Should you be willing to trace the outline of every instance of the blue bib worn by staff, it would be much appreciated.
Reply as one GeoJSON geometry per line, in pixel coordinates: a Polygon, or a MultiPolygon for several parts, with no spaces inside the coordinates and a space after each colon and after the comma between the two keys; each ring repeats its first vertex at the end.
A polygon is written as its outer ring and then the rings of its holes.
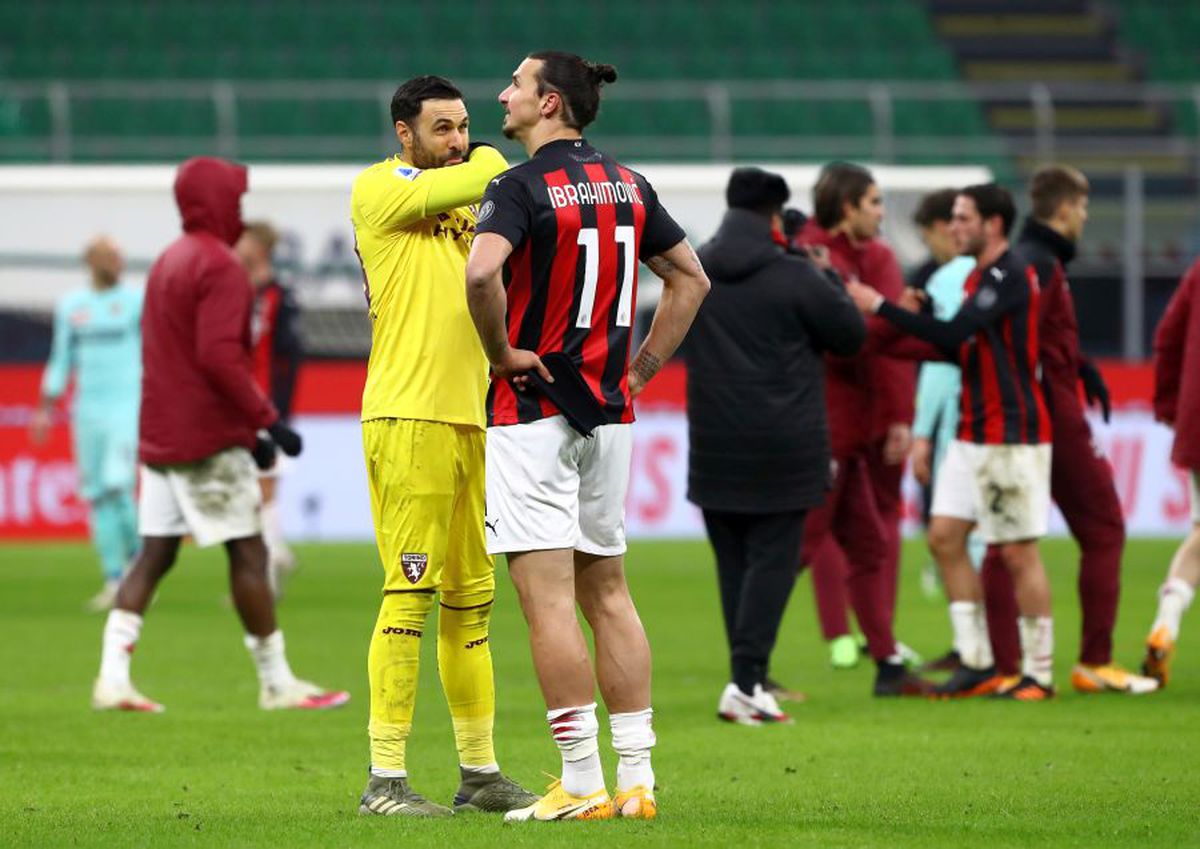
{"type": "Polygon", "coordinates": [[[124,263],[118,246],[108,238],[98,238],[89,245],[84,257],[92,276],[90,287],[67,294],[55,309],[52,348],[42,381],[42,401],[34,421],[34,438],[39,442],[48,430],[54,405],[62,398],[72,377],[75,385],[71,415],[74,454],[79,474],[79,496],[88,503],[92,537],[101,561],[106,586],[90,603],[95,610],[109,609],[124,569],[139,545],[134,495],[141,370],[141,335],[142,291],[119,283],[124,263]]]}

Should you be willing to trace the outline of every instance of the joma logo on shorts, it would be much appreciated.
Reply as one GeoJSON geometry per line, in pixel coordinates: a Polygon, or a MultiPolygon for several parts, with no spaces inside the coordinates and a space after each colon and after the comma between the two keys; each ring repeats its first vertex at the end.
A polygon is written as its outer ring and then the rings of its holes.
{"type": "Polygon", "coordinates": [[[489,638],[488,637],[484,637],[479,639],[473,640],[465,644],[464,647],[466,649],[470,649],[478,647],[487,643],[489,638]]]}
{"type": "Polygon", "coordinates": [[[419,638],[423,636],[423,632],[416,629],[397,627],[387,626],[380,630],[382,634],[387,635],[392,634],[402,636],[410,636],[419,638]]]}

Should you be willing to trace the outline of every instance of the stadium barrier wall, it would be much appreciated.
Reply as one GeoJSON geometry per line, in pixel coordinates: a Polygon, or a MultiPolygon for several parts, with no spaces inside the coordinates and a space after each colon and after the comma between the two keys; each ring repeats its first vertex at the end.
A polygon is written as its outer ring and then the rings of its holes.
{"type": "MultiPolygon", "coordinates": [[[[70,166],[0,166],[0,209],[21,210],[19,215],[7,216],[0,234],[0,304],[47,310],[66,292],[82,284],[84,277],[79,258],[84,244],[100,232],[115,238],[129,260],[128,281],[139,284],[153,259],[179,234],[179,218],[173,197],[174,165],[70,166]]],[[[350,188],[362,165],[249,165],[249,190],[243,201],[244,217],[270,219],[284,236],[279,250],[285,271],[294,277],[303,303],[363,306],[361,271],[355,258],[349,208],[350,188]]],[[[688,165],[658,163],[634,166],[651,180],[665,205],[697,244],[711,237],[725,209],[724,192],[732,164],[688,165]]],[[[884,230],[906,264],[923,258],[923,251],[909,218],[921,195],[931,188],[985,181],[991,177],[987,168],[968,166],[938,167],[872,166],[889,205],[884,230]]],[[[789,181],[794,205],[807,210],[817,165],[771,165],[789,181]]],[[[648,274],[648,289],[657,291],[657,279],[648,274]]]]}
{"type": "MultiPolygon", "coordinates": [[[[312,362],[302,368],[296,403],[296,424],[305,437],[305,453],[291,464],[281,482],[280,497],[285,528],[294,539],[370,541],[373,537],[357,413],[366,368],[362,363],[312,362]]],[[[86,511],[76,495],[77,479],[64,415],[43,446],[30,445],[27,427],[36,404],[41,368],[30,366],[0,367],[0,542],[21,539],[78,539],[86,536],[86,511]]],[[[1171,431],[1153,422],[1147,403],[1153,385],[1150,366],[1106,363],[1103,367],[1117,404],[1111,424],[1092,420],[1097,443],[1112,462],[1130,533],[1143,536],[1183,536],[1190,525],[1186,475],[1169,463],[1171,431]]],[[[631,482],[627,502],[628,535],[632,538],[696,538],[704,536],[699,511],[686,500],[687,427],[683,368],[673,361],[639,398],[631,482]]],[[[906,531],[916,532],[917,489],[910,475],[905,482],[906,531]]],[[[1066,532],[1061,518],[1055,510],[1050,531],[1058,536],[1066,532]]]]}

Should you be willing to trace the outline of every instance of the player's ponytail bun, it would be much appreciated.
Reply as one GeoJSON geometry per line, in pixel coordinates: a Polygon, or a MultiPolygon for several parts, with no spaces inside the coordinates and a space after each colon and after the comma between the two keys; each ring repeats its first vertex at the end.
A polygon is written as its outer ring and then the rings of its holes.
{"type": "Polygon", "coordinates": [[[616,69],[612,64],[598,63],[593,63],[587,62],[587,67],[597,85],[615,83],[618,77],[616,69]]]}
{"type": "Polygon", "coordinates": [[[543,63],[537,73],[539,96],[550,90],[555,90],[561,95],[564,106],[560,117],[567,126],[581,131],[594,120],[599,108],[601,86],[617,81],[617,71],[613,65],[588,61],[574,54],[557,51],[540,51],[529,55],[530,59],[539,60],[543,63]]]}

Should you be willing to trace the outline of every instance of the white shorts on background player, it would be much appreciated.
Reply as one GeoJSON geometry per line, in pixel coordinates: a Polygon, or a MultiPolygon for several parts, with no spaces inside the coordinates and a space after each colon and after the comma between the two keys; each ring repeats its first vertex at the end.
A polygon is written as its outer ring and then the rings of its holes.
{"type": "Polygon", "coordinates": [[[1190,483],[1191,515],[1193,524],[1200,525],[1200,471],[1192,470],[1189,475],[1190,483]]]}
{"type": "Polygon", "coordinates": [[[576,432],[560,414],[530,423],[491,427],[487,431],[486,458],[486,513],[485,532],[489,554],[558,549],[572,549],[599,556],[613,556],[625,553],[624,506],[629,479],[632,449],[631,424],[610,424],[597,427],[589,439],[576,432]]]}
{"type": "Polygon", "coordinates": [[[950,443],[935,480],[930,516],[941,516],[975,522],[984,540],[990,544],[1041,538],[1047,533],[1049,519],[1051,450],[1050,444],[991,445],[955,440],[950,443]]]}
{"type": "Polygon", "coordinates": [[[196,463],[152,466],[141,465],[141,489],[139,503],[139,534],[152,537],[179,537],[190,534],[198,545],[206,546],[258,535],[261,531],[261,495],[256,466],[249,452],[242,448],[229,448],[196,463]]]}

